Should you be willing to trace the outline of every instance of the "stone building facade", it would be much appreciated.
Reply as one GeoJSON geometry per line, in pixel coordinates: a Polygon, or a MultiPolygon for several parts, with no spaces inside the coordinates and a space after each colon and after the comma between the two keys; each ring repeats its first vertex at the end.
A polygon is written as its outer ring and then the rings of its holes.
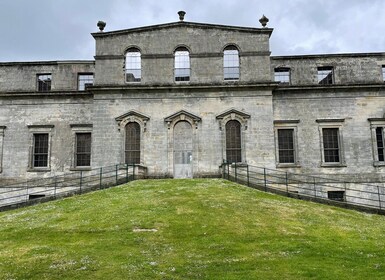
{"type": "Polygon", "coordinates": [[[235,162],[308,174],[331,174],[335,176],[363,182],[383,182],[385,167],[384,151],[385,103],[385,53],[339,54],[284,56],[271,56],[269,42],[273,29],[265,27],[254,28],[185,22],[182,17],[178,22],[116,31],[92,33],[97,47],[94,61],[0,62],[0,177],[2,181],[54,176],[72,170],[83,170],[120,163],[133,163],[145,166],[150,177],[186,177],[219,176],[222,162],[235,162]]]}

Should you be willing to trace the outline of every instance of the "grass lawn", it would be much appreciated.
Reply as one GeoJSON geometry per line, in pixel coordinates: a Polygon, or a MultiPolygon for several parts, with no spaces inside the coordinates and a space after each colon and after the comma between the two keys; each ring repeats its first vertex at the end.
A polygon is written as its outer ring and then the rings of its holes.
{"type": "Polygon", "coordinates": [[[238,279],[385,279],[385,217],[336,208],[261,192],[230,182],[218,179],[196,179],[192,180],[147,180],[135,181],[123,186],[16,210],[0,213],[0,279],[238,279]]]}

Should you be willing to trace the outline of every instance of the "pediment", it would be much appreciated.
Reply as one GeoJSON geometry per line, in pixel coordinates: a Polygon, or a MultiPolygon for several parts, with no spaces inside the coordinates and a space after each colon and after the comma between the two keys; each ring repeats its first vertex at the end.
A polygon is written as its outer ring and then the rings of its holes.
{"type": "Polygon", "coordinates": [[[193,114],[184,110],[181,110],[169,116],[164,119],[168,126],[169,129],[170,127],[170,125],[179,121],[184,121],[184,120],[189,122],[193,125],[194,124],[197,129],[197,125],[201,120],[202,119],[194,114],[193,114]]]}
{"type": "Polygon", "coordinates": [[[244,119],[249,119],[250,117],[250,115],[244,112],[239,111],[234,109],[231,109],[224,112],[219,115],[216,116],[216,119],[223,119],[228,116],[235,115],[244,119]]]}
{"type": "Polygon", "coordinates": [[[212,24],[192,22],[182,21],[174,22],[168,23],[149,26],[140,27],[114,31],[102,32],[96,32],[91,34],[95,38],[100,37],[104,37],[120,35],[125,35],[133,33],[146,32],[156,31],[169,29],[176,28],[184,28],[188,27],[194,29],[214,29],[219,30],[240,32],[257,33],[266,33],[270,36],[273,30],[272,28],[265,28],[247,27],[233,26],[216,24],[212,24]]]}
{"type": "Polygon", "coordinates": [[[133,116],[134,117],[136,117],[144,121],[148,121],[150,118],[147,116],[143,114],[133,110],[132,110],[114,119],[118,122],[124,121],[123,120],[133,116]]]}

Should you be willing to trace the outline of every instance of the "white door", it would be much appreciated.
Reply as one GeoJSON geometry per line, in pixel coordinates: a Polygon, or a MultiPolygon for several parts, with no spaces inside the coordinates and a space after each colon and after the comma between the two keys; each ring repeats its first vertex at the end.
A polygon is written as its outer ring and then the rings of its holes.
{"type": "Polygon", "coordinates": [[[174,131],[174,178],[192,178],[192,163],[193,157],[192,152],[193,148],[192,131],[192,127],[189,122],[185,121],[181,121],[175,124],[174,131]]]}

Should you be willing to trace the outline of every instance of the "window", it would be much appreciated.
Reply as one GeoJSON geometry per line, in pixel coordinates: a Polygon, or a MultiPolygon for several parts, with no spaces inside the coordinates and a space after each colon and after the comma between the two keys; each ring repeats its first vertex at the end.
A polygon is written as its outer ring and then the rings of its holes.
{"type": "Polygon", "coordinates": [[[4,135],[5,131],[6,127],[7,126],[0,126],[0,172],[2,172],[3,162],[3,151],[4,135]]]}
{"type": "Polygon", "coordinates": [[[37,90],[40,92],[47,92],[51,90],[51,81],[52,79],[51,74],[38,74],[37,77],[37,90]]]}
{"type": "Polygon", "coordinates": [[[385,65],[383,65],[382,68],[382,79],[384,83],[385,81],[385,65]]]}
{"type": "Polygon", "coordinates": [[[236,162],[240,162],[242,161],[241,154],[241,124],[236,120],[231,120],[227,122],[225,127],[226,131],[226,161],[230,163],[236,162]]]}
{"type": "Polygon", "coordinates": [[[369,118],[371,133],[373,154],[374,166],[385,166],[385,139],[384,135],[385,129],[385,118],[369,118]]]}
{"type": "Polygon", "coordinates": [[[339,132],[338,128],[323,128],[322,130],[323,138],[324,158],[324,162],[328,163],[329,162],[340,162],[339,145],[339,132]]]}
{"type": "Polygon", "coordinates": [[[28,127],[30,135],[30,142],[29,165],[29,171],[49,171],[50,167],[51,133],[54,127],[53,125],[29,125],[28,127]]]}
{"type": "Polygon", "coordinates": [[[140,51],[136,48],[131,48],[126,52],[125,67],[125,72],[126,82],[130,83],[133,82],[141,82],[141,55],[140,51]]]}
{"type": "Polygon", "coordinates": [[[279,82],[282,84],[290,84],[290,68],[285,68],[281,67],[279,68],[275,68],[274,71],[274,78],[275,82],[279,82]]]}
{"type": "Polygon", "coordinates": [[[93,74],[91,73],[79,73],[78,76],[78,89],[79,91],[83,91],[86,90],[87,86],[92,86],[93,84],[93,74]]]}
{"type": "Polygon", "coordinates": [[[175,81],[190,81],[190,60],[189,51],[184,47],[178,47],[175,52],[174,69],[175,81]]]}
{"type": "Polygon", "coordinates": [[[76,146],[75,159],[76,167],[81,167],[90,166],[91,164],[91,133],[76,133],[76,146]]]}
{"type": "Polygon", "coordinates": [[[128,164],[139,164],[140,162],[140,127],[138,123],[134,122],[130,122],[126,125],[125,130],[125,163],[128,164]]]}
{"type": "Polygon", "coordinates": [[[293,163],[295,162],[294,151],[294,129],[278,129],[278,143],[279,159],[279,163],[293,163]]]}
{"type": "Polygon", "coordinates": [[[277,167],[299,167],[299,161],[297,143],[297,126],[300,121],[298,120],[275,120],[274,123],[275,143],[276,157],[276,163],[277,167]]]}
{"type": "Polygon", "coordinates": [[[338,201],[345,201],[345,192],[343,191],[329,191],[327,192],[328,198],[328,199],[338,201]]]}
{"type": "Polygon", "coordinates": [[[33,135],[34,142],[33,145],[33,153],[32,166],[36,168],[41,167],[48,167],[48,162],[49,134],[47,133],[37,133],[33,135]]]}
{"type": "Polygon", "coordinates": [[[239,80],[240,73],[239,64],[239,53],[238,49],[234,46],[229,46],[224,49],[224,60],[223,58],[224,66],[224,80],[239,80]]]}
{"type": "Polygon", "coordinates": [[[346,167],[345,161],[343,145],[343,141],[342,132],[344,119],[318,119],[319,127],[321,146],[321,155],[322,161],[321,166],[326,167],[346,167]]]}
{"type": "Polygon", "coordinates": [[[378,161],[380,162],[384,162],[384,128],[382,127],[377,127],[376,130],[376,139],[377,153],[378,161]]]}
{"type": "Polygon", "coordinates": [[[334,83],[333,71],[333,67],[327,66],[325,67],[318,67],[317,70],[318,70],[317,74],[318,80],[318,84],[325,85],[329,85],[334,83]]]}

